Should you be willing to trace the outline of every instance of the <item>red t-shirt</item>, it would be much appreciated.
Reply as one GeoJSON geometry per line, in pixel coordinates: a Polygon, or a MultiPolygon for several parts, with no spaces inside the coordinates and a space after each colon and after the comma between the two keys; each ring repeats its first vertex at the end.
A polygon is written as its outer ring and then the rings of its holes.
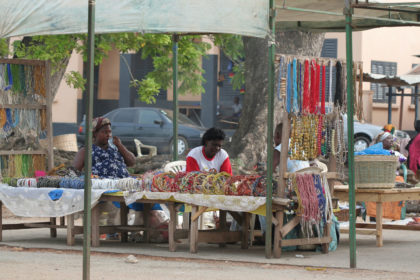
{"type": "Polygon", "coordinates": [[[204,152],[204,146],[200,146],[191,150],[188,154],[186,160],[186,172],[197,171],[209,171],[210,169],[214,169],[218,172],[226,172],[232,175],[232,170],[230,161],[227,153],[223,148],[212,158],[207,158],[204,152]]]}

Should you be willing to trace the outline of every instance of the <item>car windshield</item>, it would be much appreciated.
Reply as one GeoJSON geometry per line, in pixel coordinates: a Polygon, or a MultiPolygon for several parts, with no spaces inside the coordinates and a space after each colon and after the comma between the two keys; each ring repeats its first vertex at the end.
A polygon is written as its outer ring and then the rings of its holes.
{"type": "MultiPolygon", "coordinates": [[[[178,115],[178,119],[179,123],[180,123],[197,126],[197,124],[195,123],[183,114],[181,113],[179,114],[178,115]]],[[[161,110],[161,113],[165,116],[172,122],[173,118],[173,111],[171,110],[161,110]]]]}

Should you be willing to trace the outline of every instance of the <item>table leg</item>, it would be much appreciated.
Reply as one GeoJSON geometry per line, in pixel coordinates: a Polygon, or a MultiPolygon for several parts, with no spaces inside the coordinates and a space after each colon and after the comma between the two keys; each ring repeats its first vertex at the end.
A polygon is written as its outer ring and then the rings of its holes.
{"type": "MultiPolygon", "coordinates": [[[[327,222],[324,227],[324,237],[326,237],[330,236],[330,228],[331,224],[327,222]]],[[[328,253],[329,251],[329,243],[323,243],[324,244],[321,244],[323,254],[324,253],[328,253]]]]}
{"type": "Polygon", "coordinates": [[[249,235],[249,234],[250,214],[246,212],[243,213],[242,233],[241,248],[244,249],[248,249],[249,235]]]}
{"type": "MultiPolygon", "coordinates": [[[[121,225],[123,226],[127,226],[128,224],[128,209],[127,205],[123,202],[121,202],[120,205],[120,215],[121,225]]],[[[120,231],[121,237],[121,242],[125,243],[128,242],[128,232],[124,231],[122,231],[121,233],[120,231]]]]}
{"type": "Polygon", "coordinates": [[[74,229],[74,214],[69,214],[71,215],[67,215],[67,245],[69,246],[73,246],[75,243],[75,237],[73,229],[74,229]]]}
{"type": "Polygon", "coordinates": [[[182,228],[185,229],[189,229],[190,213],[185,211],[184,209],[183,217],[182,228]]]}
{"type": "Polygon", "coordinates": [[[2,219],[2,203],[0,200],[0,241],[2,241],[2,226],[3,228],[2,219]]]}
{"type": "Polygon", "coordinates": [[[150,203],[144,203],[143,215],[145,227],[146,229],[144,232],[146,242],[149,243],[150,243],[150,230],[151,226],[150,225],[150,221],[151,209],[152,207],[150,203]]]}
{"type": "Polygon", "coordinates": [[[251,214],[250,225],[250,241],[249,246],[252,247],[254,240],[255,237],[254,236],[256,216],[258,215],[255,214],[251,214]]]}
{"type": "Polygon", "coordinates": [[[377,247],[382,247],[383,245],[382,225],[382,202],[376,202],[376,243],[377,247]]]}
{"type": "MultiPolygon", "coordinates": [[[[190,242],[190,253],[197,253],[198,245],[198,219],[195,219],[194,222],[191,218],[190,235],[189,234],[190,242]]],[[[192,218],[198,211],[198,206],[194,206],[196,205],[192,206],[192,218]]]]}
{"type": "MultiPolygon", "coordinates": [[[[219,230],[222,232],[228,231],[227,230],[226,216],[227,212],[223,210],[220,210],[219,213],[219,230]]],[[[219,247],[222,248],[226,247],[226,243],[219,243],[219,247]]]]}
{"type": "Polygon", "coordinates": [[[168,228],[168,236],[169,250],[170,252],[174,252],[176,251],[175,234],[177,222],[177,217],[175,208],[175,204],[172,202],[170,203],[168,203],[168,207],[170,214],[170,216],[168,228]]]}
{"type": "Polygon", "coordinates": [[[100,243],[100,234],[99,217],[100,213],[99,208],[99,204],[98,204],[94,206],[91,211],[91,246],[94,247],[99,247],[100,243]]]}
{"type": "Polygon", "coordinates": [[[276,211],[275,214],[276,220],[279,222],[275,225],[274,230],[274,239],[273,250],[273,254],[275,258],[280,258],[281,254],[281,243],[282,237],[280,231],[282,229],[283,225],[284,214],[283,211],[276,211]]]}
{"type": "MultiPolygon", "coordinates": [[[[57,237],[57,229],[55,228],[50,228],[50,236],[54,238],[57,237]]],[[[54,217],[52,218],[50,218],[50,225],[56,225],[56,218],[54,217]]]]}

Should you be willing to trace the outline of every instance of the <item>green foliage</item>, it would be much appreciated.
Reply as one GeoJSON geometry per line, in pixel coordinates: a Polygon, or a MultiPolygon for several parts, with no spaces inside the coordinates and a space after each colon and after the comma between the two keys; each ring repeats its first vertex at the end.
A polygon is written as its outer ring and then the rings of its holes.
{"type": "MultiPolygon", "coordinates": [[[[172,40],[171,35],[159,34],[116,33],[118,34],[101,34],[95,36],[95,51],[94,64],[99,65],[112,49],[117,49],[122,53],[141,51],[142,60],[150,56],[153,59],[154,71],[147,74],[145,78],[141,81],[132,76],[130,86],[138,88],[139,100],[146,102],[155,102],[155,97],[161,89],[171,86],[172,82],[172,40]]],[[[84,61],[87,61],[87,34],[75,35],[34,36],[29,43],[23,45],[22,41],[15,41],[14,46],[14,52],[18,57],[32,59],[50,60],[52,64],[52,72],[67,66],[66,60],[70,58],[73,50],[83,55],[84,61]]],[[[179,53],[178,57],[179,65],[179,93],[182,94],[187,92],[197,94],[204,92],[202,85],[203,80],[202,75],[201,59],[210,47],[210,44],[201,42],[200,36],[181,36],[179,42],[179,53]]],[[[65,75],[66,83],[75,88],[84,89],[84,85],[85,81],[79,73],[73,71],[65,75]]],[[[0,41],[0,52],[2,46],[0,41]]]]}
{"type": "Polygon", "coordinates": [[[238,35],[224,34],[217,34],[213,36],[213,40],[215,45],[219,47],[224,53],[234,64],[233,71],[235,74],[232,80],[232,87],[235,89],[241,89],[245,83],[245,67],[244,63],[245,57],[244,47],[243,43],[242,36],[238,35]]]}
{"type": "Polygon", "coordinates": [[[54,36],[34,36],[31,41],[27,44],[23,44],[22,41],[14,41],[14,52],[17,57],[22,58],[32,59],[49,60],[52,66],[52,74],[60,68],[68,66],[65,61],[70,58],[73,50],[78,47],[78,41],[76,36],[70,35],[56,35],[54,36]]]}
{"type": "Polygon", "coordinates": [[[9,49],[8,40],[3,38],[0,38],[0,57],[6,57],[9,53],[9,49]]]}
{"type": "Polygon", "coordinates": [[[86,90],[85,89],[86,79],[84,79],[82,75],[79,72],[75,71],[71,71],[68,73],[64,75],[67,85],[76,89],[86,90]]]}
{"type": "Polygon", "coordinates": [[[155,96],[158,95],[161,87],[160,86],[154,79],[146,76],[146,78],[145,78],[140,81],[136,79],[130,82],[130,86],[138,88],[139,100],[148,104],[156,102],[156,100],[155,96]]]}

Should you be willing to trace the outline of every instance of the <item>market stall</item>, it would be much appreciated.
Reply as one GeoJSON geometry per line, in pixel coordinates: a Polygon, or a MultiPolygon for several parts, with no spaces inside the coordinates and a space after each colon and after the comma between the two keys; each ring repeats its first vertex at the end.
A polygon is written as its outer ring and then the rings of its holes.
{"type": "MultiPolygon", "coordinates": [[[[7,182],[10,178],[22,176],[33,177],[36,172],[44,172],[53,168],[52,112],[51,110],[52,100],[50,86],[50,64],[44,61],[13,59],[0,59],[0,165],[0,182],[7,182]],[[46,148],[40,144],[40,140],[46,142],[46,148]]],[[[56,219],[51,217],[50,222],[41,224],[50,229],[52,238],[56,236],[56,219]]],[[[40,224],[27,223],[26,225],[19,224],[3,225],[3,228],[9,227],[13,228],[26,227],[41,227],[40,224]]],[[[0,233],[0,240],[3,238],[0,233]]]]}
{"type": "MultiPolygon", "coordinates": [[[[411,200],[420,200],[420,188],[403,189],[387,188],[389,189],[377,188],[373,188],[369,189],[356,189],[355,196],[355,200],[358,202],[376,202],[376,224],[368,223],[356,223],[356,229],[363,229],[357,233],[363,234],[372,233],[376,236],[376,247],[383,247],[383,236],[382,229],[401,230],[412,230],[419,231],[420,227],[415,225],[412,226],[408,225],[397,225],[383,224],[383,211],[382,204],[385,202],[389,202],[411,200]]],[[[342,185],[336,185],[334,189],[336,197],[343,201],[348,201],[348,195],[349,191],[348,186],[342,185]]]]}
{"type": "MultiPolygon", "coordinates": [[[[148,234],[152,230],[147,219],[149,217],[147,212],[151,207],[146,207],[143,215],[145,219],[144,225],[128,226],[127,221],[127,206],[135,202],[140,202],[149,205],[156,203],[167,204],[170,212],[169,223],[169,250],[174,252],[176,248],[175,239],[190,238],[190,252],[197,252],[197,242],[206,242],[223,243],[241,241],[243,249],[248,247],[248,241],[249,213],[265,214],[265,177],[257,175],[232,176],[226,173],[186,172],[175,173],[158,171],[145,173],[141,176],[121,179],[92,179],[92,246],[99,246],[99,234],[121,232],[121,242],[127,242],[127,232],[144,231],[148,234]],[[212,231],[198,231],[198,217],[207,209],[220,209],[223,213],[230,212],[243,227],[241,231],[229,231],[226,227],[226,221],[222,217],[220,227],[212,231]],[[100,213],[98,205],[98,201],[111,201],[121,203],[121,225],[115,225],[99,226],[100,213]],[[176,230],[177,221],[175,203],[192,205],[192,225],[188,231],[182,230],[176,230]]],[[[83,233],[83,227],[74,225],[74,214],[83,210],[83,194],[84,182],[83,178],[72,176],[46,176],[37,178],[17,178],[10,180],[9,185],[0,185],[0,199],[16,215],[26,217],[42,217],[67,216],[67,245],[74,245],[74,235],[83,233]]],[[[289,206],[290,201],[286,199],[276,199],[274,203],[274,209],[282,213],[285,208],[289,206]]],[[[3,229],[13,229],[4,226],[3,229]]]]}
{"type": "MultiPolygon", "coordinates": [[[[150,1],[142,6],[134,1],[119,1],[118,6],[112,1],[99,1],[98,6],[99,15],[97,32],[116,32],[120,31],[143,32],[225,32],[262,37],[268,34],[269,28],[274,39],[275,22],[286,30],[346,30],[347,38],[347,66],[348,70],[347,97],[348,115],[353,116],[352,60],[352,30],[358,28],[362,29],[382,26],[409,25],[418,25],[418,3],[387,4],[379,1],[372,3],[367,2],[361,3],[348,0],[344,2],[336,0],[323,2],[306,0],[294,1],[270,1],[269,10],[267,1],[204,1],[206,5],[214,5],[209,7],[194,5],[185,0],[168,2],[150,1]],[[166,17],[160,21],[160,8],[165,8],[163,15],[173,15],[173,7],[177,8],[176,17],[166,17]],[[145,13],[145,8],[156,7],[157,16],[149,11],[145,13]],[[162,28],[161,23],[167,23],[172,29],[162,28]],[[196,15],[193,21],[185,21],[192,15],[196,15]],[[209,24],[199,24],[205,18],[209,24]],[[251,35],[245,30],[255,30],[251,35]],[[343,20],[343,5],[346,21],[343,20]],[[139,17],[143,25],[138,25],[139,17]],[[233,14],[242,15],[237,17],[231,16],[233,14]],[[352,20],[353,14],[355,18],[354,25],[352,20]],[[234,20],[233,24],[226,20],[234,20]],[[276,9],[281,11],[276,15],[276,9]],[[214,30],[216,26],[222,28],[214,30]]],[[[60,1],[52,3],[41,1],[34,8],[26,12],[33,2],[28,1],[6,1],[2,2],[2,37],[23,35],[76,33],[88,31],[89,56],[88,94],[86,128],[89,129],[92,116],[93,70],[93,52],[95,13],[95,1],[89,1],[89,13],[86,13],[86,2],[73,0],[70,6],[68,1],[60,1]],[[89,27],[85,28],[86,18],[89,18],[89,27]],[[59,17],[60,13],[66,13],[59,17]]],[[[271,151],[273,126],[274,69],[275,39],[270,44],[269,92],[268,105],[268,128],[267,137],[268,151],[267,164],[268,168],[267,181],[267,234],[271,236],[272,190],[272,155],[271,151]]],[[[354,206],[353,156],[351,152],[348,157],[349,165],[349,187],[351,236],[350,249],[351,268],[355,266],[354,206]]],[[[87,176],[86,185],[85,206],[90,204],[90,181],[87,176]]],[[[271,257],[271,238],[266,238],[266,256],[271,257]]],[[[348,135],[353,135],[353,124],[351,116],[348,120],[348,135]]],[[[90,211],[86,211],[87,225],[85,231],[89,232],[90,211]]],[[[350,136],[348,150],[353,151],[353,140],[350,136]]],[[[87,164],[86,174],[90,174],[89,164],[87,164]]],[[[91,137],[85,142],[90,145],[91,137]]],[[[89,235],[84,239],[89,240],[89,235]]],[[[90,162],[88,156],[86,162],[90,162]]]]}
{"type": "MultiPolygon", "coordinates": [[[[328,252],[328,245],[331,241],[330,232],[330,227],[332,216],[332,205],[331,194],[334,190],[329,188],[328,179],[344,179],[344,166],[347,152],[344,141],[343,116],[346,112],[346,73],[345,62],[335,59],[300,57],[285,55],[277,55],[276,60],[278,67],[277,76],[277,96],[283,103],[284,110],[282,124],[279,181],[279,190],[274,194],[280,197],[293,196],[297,205],[295,217],[283,225],[283,214],[279,212],[276,218],[277,222],[274,234],[274,255],[279,258],[282,246],[321,244],[324,252],[328,252]],[[301,171],[294,167],[299,162],[309,162],[318,158],[329,162],[330,172],[305,169],[301,171]],[[284,240],[287,234],[298,225],[302,234],[301,238],[284,240]]],[[[361,63],[354,63],[352,72],[363,72],[361,63]]],[[[352,86],[360,89],[362,83],[357,84],[353,79],[352,86]]],[[[361,111],[361,102],[355,102],[357,111],[361,111]]]]}

